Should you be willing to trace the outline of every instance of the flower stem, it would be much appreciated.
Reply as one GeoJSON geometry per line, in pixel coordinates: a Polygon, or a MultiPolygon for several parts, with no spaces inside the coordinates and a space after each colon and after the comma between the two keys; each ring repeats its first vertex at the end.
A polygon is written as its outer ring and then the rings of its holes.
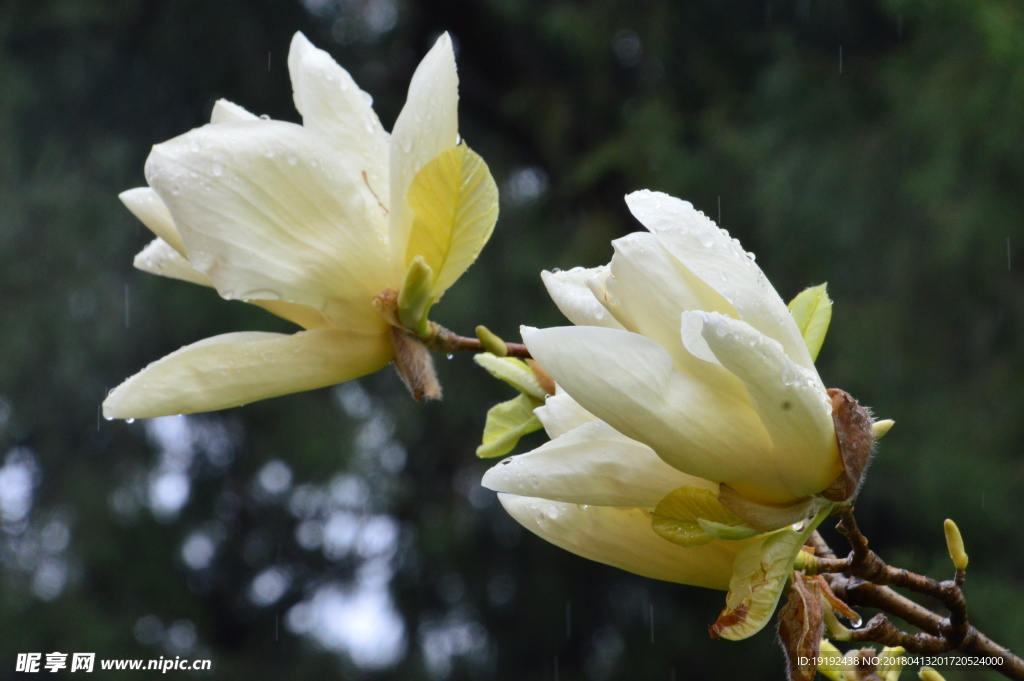
{"type": "MultiPolygon", "coordinates": [[[[427,335],[420,337],[424,344],[430,349],[443,354],[452,354],[456,352],[469,352],[476,353],[487,352],[478,338],[469,338],[460,335],[432,321],[428,325],[427,335]]],[[[508,350],[507,356],[526,359],[532,356],[524,344],[505,342],[508,350]]]]}

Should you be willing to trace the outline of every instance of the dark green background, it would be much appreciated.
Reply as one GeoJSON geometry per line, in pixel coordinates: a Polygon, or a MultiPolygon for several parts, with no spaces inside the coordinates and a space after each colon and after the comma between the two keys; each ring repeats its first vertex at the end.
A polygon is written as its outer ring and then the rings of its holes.
{"type": "MultiPolygon", "coordinates": [[[[144,505],[132,516],[112,511],[114,493],[142,489],[158,458],[143,424],[97,422],[104,391],[165,353],[212,334],[249,329],[288,331],[286,323],[205,289],[137,272],[130,259],[151,237],[117,201],[117,192],[144,183],[142,167],[150,146],[205,122],[217,97],[227,97],[258,113],[296,122],[285,63],[289,39],[299,29],[353,73],[390,129],[417,61],[442,29],[457,39],[463,137],[487,160],[505,195],[523,169],[543,169],[548,190],[532,202],[503,200],[498,227],[482,258],[436,308],[436,319],[466,334],[479,322],[513,339],[518,326],[564,323],[539,283],[539,269],[606,263],[612,238],[640,229],[621,201],[626,192],[649,187],[690,200],[742,240],[785,298],[827,279],[836,310],[818,366],[827,385],[844,388],[898,424],[883,442],[858,505],[862,527],[889,562],[945,578],[951,572],[940,525],[947,516],[960,523],[971,558],[967,589],[973,623],[1018,652],[1024,651],[1024,351],[1024,4],[991,0],[896,1],[475,1],[399,2],[397,25],[382,34],[364,28],[371,0],[325,1],[315,13],[292,1],[6,0],[0,10],[0,452],[29,451],[39,467],[29,526],[0,529],[0,678],[13,678],[15,652],[94,651],[101,657],[159,657],[167,649],[138,642],[132,630],[141,616],[194,623],[198,655],[213,658],[216,679],[427,678],[419,640],[434,622],[469,623],[486,644],[453,661],[452,679],[553,680],[561,680],[783,679],[782,658],[769,631],[739,644],[707,639],[724,594],[654,582],[584,561],[514,529],[490,493],[473,492],[486,465],[473,457],[487,406],[512,395],[462,356],[440,362],[445,402],[424,406],[412,403],[389,368],[361,382],[379,412],[393,417],[409,463],[395,476],[355,452],[361,422],[339,409],[330,389],[280,398],[198,420],[233,433],[233,459],[226,468],[195,458],[190,501],[173,522],[159,522],[144,505]],[[297,483],[322,484],[348,469],[371,481],[370,511],[397,517],[402,529],[391,590],[405,624],[408,654],[389,672],[368,673],[287,630],[284,613],[319,583],[351,580],[353,566],[298,547],[287,504],[259,499],[252,482],[273,458],[287,462],[297,483]],[[33,594],[46,529],[70,528],[70,543],[49,559],[67,567],[68,583],[49,603],[33,594]],[[251,579],[271,564],[289,567],[293,587],[275,606],[258,608],[246,599],[251,579]],[[216,526],[221,538],[212,567],[196,573],[181,562],[181,544],[193,530],[216,526]],[[497,575],[516,586],[510,603],[497,604],[487,595],[497,575]]],[[[996,674],[945,668],[948,679],[995,678],[996,674]]]]}

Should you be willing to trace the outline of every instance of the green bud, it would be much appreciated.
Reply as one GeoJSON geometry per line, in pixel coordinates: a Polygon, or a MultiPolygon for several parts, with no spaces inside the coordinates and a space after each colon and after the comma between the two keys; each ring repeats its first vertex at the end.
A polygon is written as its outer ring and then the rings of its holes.
{"type": "Polygon", "coordinates": [[[968,564],[968,556],[965,551],[963,540],[960,532],[955,522],[950,519],[946,519],[944,523],[944,529],[948,551],[956,569],[959,571],[965,570],[968,564]]]}
{"type": "Polygon", "coordinates": [[[873,438],[876,442],[883,437],[892,427],[896,423],[890,419],[885,419],[873,422],[871,427],[873,438]]]}
{"type": "Polygon", "coordinates": [[[485,350],[499,357],[506,357],[508,353],[507,346],[503,340],[483,325],[480,325],[475,328],[476,335],[485,350]]]}
{"type": "Polygon", "coordinates": [[[426,336],[428,328],[428,314],[432,301],[430,294],[434,275],[433,271],[422,256],[416,256],[410,264],[398,300],[398,312],[399,320],[402,326],[421,337],[426,336]]]}

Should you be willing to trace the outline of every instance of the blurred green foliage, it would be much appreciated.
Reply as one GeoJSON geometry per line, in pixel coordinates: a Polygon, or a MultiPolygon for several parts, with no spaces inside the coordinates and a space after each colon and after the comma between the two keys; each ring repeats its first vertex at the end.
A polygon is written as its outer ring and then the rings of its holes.
{"type": "MultiPolygon", "coordinates": [[[[216,98],[227,97],[258,113],[296,121],[285,64],[288,42],[297,29],[334,55],[374,97],[386,128],[395,121],[414,67],[439,31],[450,30],[458,43],[462,134],[489,163],[503,193],[501,218],[484,255],[435,310],[437,321],[467,334],[480,323],[513,340],[519,324],[563,324],[539,282],[540,269],[606,263],[612,238],[640,229],[621,201],[626,192],[649,187],[691,200],[751,249],[784,298],[827,279],[836,309],[818,364],[826,384],[844,388],[898,424],[882,443],[858,505],[861,526],[889,562],[937,576],[950,574],[941,520],[955,518],[971,555],[967,592],[974,624],[1018,652],[1024,650],[1024,456],[1024,3],[992,0],[772,1],[374,0],[316,1],[10,0],[0,6],[0,452],[29,453],[38,473],[29,525],[0,530],[0,678],[13,678],[15,652],[94,651],[102,658],[167,656],[168,649],[138,634],[141,617],[194,624],[196,643],[189,656],[213,658],[216,678],[431,678],[422,645],[438,622],[475,623],[476,652],[452,657],[451,679],[669,679],[784,678],[782,660],[769,631],[741,644],[708,640],[706,630],[721,606],[722,594],[654,582],[584,561],[517,530],[478,481],[487,464],[474,458],[487,406],[512,396],[465,357],[442,362],[443,404],[413,405],[389,369],[361,382],[376,409],[394,419],[408,462],[385,471],[359,451],[371,421],[338,407],[340,393],[327,390],[280,398],[195,421],[231,435],[231,460],[197,456],[187,468],[192,492],[178,516],[159,519],[145,507],[146,482],[161,463],[145,424],[100,423],[97,408],[107,389],[163,354],[208,335],[244,329],[289,330],[259,309],[219,300],[211,291],[136,272],[130,259],[150,238],[118,201],[117,192],[144,183],[142,168],[149,146],[204,123],[216,98]],[[345,471],[363,476],[373,492],[365,507],[397,518],[402,529],[391,590],[405,625],[407,653],[395,669],[372,673],[288,630],[287,612],[321,583],[351,580],[354,565],[299,546],[288,504],[256,493],[253,480],[270,460],[286,461],[297,484],[323,484],[345,471]],[[247,597],[253,577],[272,566],[288,566],[292,586],[278,603],[260,608],[247,597]],[[193,532],[212,527],[218,543],[211,567],[194,571],[183,562],[182,545],[193,532]],[[67,577],[55,597],[39,574],[46,565],[67,577]]],[[[995,678],[995,673],[947,668],[947,679],[995,678]]],[[[523,440],[521,450],[544,440],[538,433],[523,440]]]]}

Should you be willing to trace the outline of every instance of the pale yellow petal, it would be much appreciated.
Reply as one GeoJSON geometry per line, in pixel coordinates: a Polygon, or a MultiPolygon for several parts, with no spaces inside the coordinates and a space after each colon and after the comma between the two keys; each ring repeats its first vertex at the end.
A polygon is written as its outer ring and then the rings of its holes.
{"type": "Polygon", "coordinates": [[[690,271],[729,302],[737,314],[712,306],[700,308],[720,311],[745,321],[764,334],[780,342],[791,359],[802,366],[812,368],[813,364],[804,341],[785,304],[755,262],[732,237],[689,203],[662,193],[643,190],[628,195],[625,200],[632,214],[655,235],[661,244],[690,271]]]}
{"type": "Polygon", "coordinates": [[[543,425],[549,437],[554,439],[586,423],[598,420],[595,416],[589,413],[561,388],[556,384],[556,394],[547,396],[544,405],[536,408],[534,412],[543,425]]]}
{"type": "Polygon", "coordinates": [[[674,489],[684,486],[702,487],[717,494],[718,485],[682,473],[661,460],[649,447],[620,434],[604,422],[596,421],[585,424],[530,452],[504,459],[485,473],[481,485],[495,491],[570,503],[625,507],[654,507],[674,489]]]}
{"type": "Polygon", "coordinates": [[[388,166],[389,138],[372,107],[372,98],[358,87],[347,71],[335,62],[328,53],[313,46],[302,33],[298,32],[293,36],[288,57],[288,66],[291,78],[295,105],[302,117],[304,127],[315,133],[334,150],[338,163],[346,168],[352,177],[367,184],[380,202],[376,208],[386,217],[389,202],[388,166]]]}
{"type": "Polygon", "coordinates": [[[822,492],[841,474],[842,468],[831,412],[831,401],[816,371],[799,366],[787,356],[780,343],[764,335],[747,323],[714,313],[704,314],[702,335],[722,365],[743,382],[773,443],[771,458],[779,475],[795,499],[822,492]]]}
{"type": "Polygon", "coordinates": [[[389,155],[389,172],[390,196],[389,230],[396,280],[402,281],[407,263],[406,255],[413,218],[407,198],[410,185],[421,168],[440,154],[456,145],[458,133],[458,80],[451,38],[445,32],[420,63],[413,76],[405,105],[398,117],[392,132],[389,155]]]}
{"type": "Polygon", "coordinates": [[[586,269],[580,267],[569,270],[552,272],[546,271],[541,272],[542,280],[552,300],[569,321],[578,326],[599,326],[622,329],[622,324],[601,304],[587,285],[587,281],[597,274],[608,271],[608,265],[596,268],[586,269]]]}
{"type": "Polygon", "coordinates": [[[527,529],[549,542],[582,557],[650,578],[722,590],[728,588],[735,556],[751,541],[714,541],[701,547],[685,548],[661,538],[651,529],[651,513],[649,509],[631,509],[602,506],[585,506],[499,493],[499,499],[509,514],[527,529]]]}
{"type": "Polygon", "coordinates": [[[372,298],[393,285],[387,247],[374,221],[380,219],[364,184],[351,182],[328,148],[301,125],[259,120],[206,126],[154,147],[146,165],[147,179],[168,206],[181,233],[191,265],[211,278],[223,298],[250,300],[282,300],[309,306],[321,311],[336,327],[369,332],[383,331],[384,323],[372,305],[372,298]]]}
{"type": "Polygon", "coordinates": [[[290,335],[258,332],[229,333],[194,343],[164,357],[128,379],[108,395],[102,407],[106,418],[146,418],[184,413],[207,412],[241,405],[266,398],[328,386],[372,373],[387,364],[392,358],[392,349],[387,334],[364,334],[331,329],[319,329],[290,335]]]}
{"type": "Polygon", "coordinates": [[[161,238],[156,238],[134,257],[133,265],[138,269],[149,273],[210,287],[214,286],[208,277],[195,269],[189,264],[188,260],[161,238]]]}
{"type": "Polygon", "coordinates": [[[455,282],[476,259],[491,235],[498,216],[498,194],[496,185],[484,160],[463,143],[443,152],[425,165],[414,178],[407,196],[413,219],[406,255],[407,264],[411,264],[414,258],[421,256],[436,275],[430,294],[436,300],[455,282]]]}
{"type": "Polygon", "coordinates": [[[158,237],[162,239],[183,256],[185,255],[185,249],[181,237],[168,208],[158,194],[150,187],[140,187],[122,192],[119,197],[126,207],[152,232],[158,237]]]}
{"type": "Polygon", "coordinates": [[[211,124],[256,120],[258,117],[241,106],[225,99],[219,99],[215,103],[211,113],[211,124]]]}
{"type": "Polygon", "coordinates": [[[780,477],[770,456],[772,443],[752,406],[716,390],[692,376],[674,370],[672,357],[657,342],[626,331],[596,327],[560,327],[545,329],[522,328],[523,339],[535,359],[581,406],[622,433],[651,447],[670,465],[688,474],[714,482],[725,482],[763,502],[791,501],[793,495],[780,477]]]}

